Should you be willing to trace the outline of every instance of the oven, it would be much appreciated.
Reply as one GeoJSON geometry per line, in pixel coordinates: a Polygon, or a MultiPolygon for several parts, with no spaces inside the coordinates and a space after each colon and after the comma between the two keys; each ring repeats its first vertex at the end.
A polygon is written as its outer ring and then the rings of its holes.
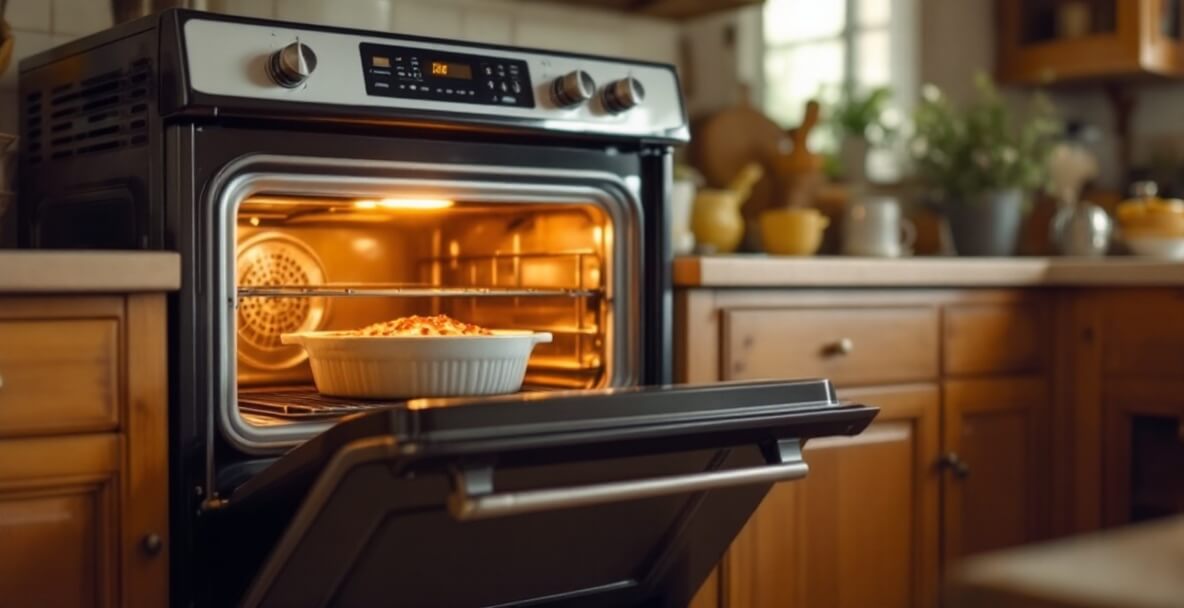
{"type": "Polygon", "coordinates": [[[838,402],[826,380],[672,387],[670,252],[666,223],[673,150],[688,134],[677,77],[671,66],[182,11],[165,11],[38,55],[21,63],[22,185],[18,218],[26,247],[172,249],[182,253],[183,288],[170,302],[170,385],[171,587],[175,605],[509,605],[684,605],[773,482],[804,476],[801,443],[811,436],[859,433],[876,409],[838,402]],[[305,350],[280,339],[287,332],[352,329],[399,317],[440,314],[488,327],[547,332],[553,337],[530,355],[521,392],[501,396],[367,400],[324,396],[316,391],[305,350]]]}

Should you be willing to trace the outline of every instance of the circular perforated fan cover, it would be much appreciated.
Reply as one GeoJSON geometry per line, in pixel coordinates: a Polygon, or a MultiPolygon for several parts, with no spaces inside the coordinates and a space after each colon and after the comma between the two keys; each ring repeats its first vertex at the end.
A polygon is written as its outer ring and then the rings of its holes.
{"type": "MultiPolygon", "coordinates": [[[[241,297],[238,303],[237,318],[238,356],[241,361],[253,367],[266,370],[280,370],[290,368],[303,362],[307,355],[301,346],[280,344],[280,335],[287,333],[318,330],[325,316],[326,299],[319,297],[241,297]]],[[[260,233],[239,244],[236,259],[236,274],[238,287],[265,286],[303,286],[324,284],[324,269],[316,254],[304,243],[292,237],[277,233],[260,233]]]]}

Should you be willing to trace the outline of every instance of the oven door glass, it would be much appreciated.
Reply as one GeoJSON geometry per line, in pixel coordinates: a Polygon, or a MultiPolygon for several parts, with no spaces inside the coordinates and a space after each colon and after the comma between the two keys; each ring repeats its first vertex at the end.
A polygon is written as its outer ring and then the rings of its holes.
{"type": "MultiPolygon", "coordinates": [[[[310,332],[348,331],[411,316],[442,316],[493,330],[542,334],[527,358],[520,389],[534,392],[636,386],[640,361],[640,209],[635,190],[614,174],[520,170],[509,175],[493,175],[488,167],[471,174],[460,168],[382,162],[383,178],[358,176],[358,167],[336,167],[324,160],[304,172],[247,172],[216,189],[215,261],[214,322],[224,347],[215,350],[221,395],[218,404],[223,436],[242,451],[263,453],[286,449],[329,428],[343,416],[372,408],[394,399],[425,396],[420,381],[345,394],[326,386],[329,364],[315,366],[299,337],[310,332]]],[[[438,382],[429,389],[470,395],[459,378],[438,382]]],[[[454,365],[444,355],[414,360],[421,367],[454,365]]],[[[449,368],[453,377],[468,373],[449,368]]]]}
{"type": "Polygon", "coordinates": [[[875,408],[838,403],[826,380],[559,392],[476,399],[414,400],[351,418],[287,454],[231,494],[217,521],[220,601],[248,606],[494,605],[685,606],[772,484],[806,476],[800,445],[810,437],[861,433],[875,414],[875,408]]]}

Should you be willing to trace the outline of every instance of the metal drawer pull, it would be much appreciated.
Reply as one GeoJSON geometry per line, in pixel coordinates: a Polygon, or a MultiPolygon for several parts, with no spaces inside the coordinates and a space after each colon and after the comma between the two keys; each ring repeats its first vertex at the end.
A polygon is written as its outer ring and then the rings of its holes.
{"type": "Polygon", "coordinates": [[[956,478],[960,479],[964,479],[968,477],[970,473],[970,468],[968,464],[960,458],[956,452],[950,452],[943,455],[939,462],[940,466],[947,468],[952,471],[956,478]]]}
{"type": "Polygon", "coordinates": [[[831,356],[843,356],[848,355],[854,350],[854,343],[852,339],[844,337],[834,342],[825,345],[823,349],[823,354],[831,356]]]}
{"type": "Polygon", "coordinates": [[[809,469],[806,462],[798,460],[791,462],[750,468],[707,472],[684,475],[540,490],[487,494],[474,496],[469,493],[469,479],[464,475],[457,475],[454,490],[448,497],[448,508],[452,516],[459,520],[476,520],[616,502],[728,487],[798,479],[805,477],[809,469]]]}

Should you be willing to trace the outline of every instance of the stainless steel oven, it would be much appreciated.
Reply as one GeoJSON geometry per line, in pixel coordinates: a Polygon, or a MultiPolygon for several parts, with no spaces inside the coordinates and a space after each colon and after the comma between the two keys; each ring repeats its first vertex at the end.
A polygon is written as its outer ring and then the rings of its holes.
{"type": "Polygon", "coordinates": [[[859,433],[875,408],[840,404],[825,379],[676,388],[671,383],[670,249],[665,228],[672,151],[688,134],[676,72],[665,65],[169,10],[32,57],[21,64],[22,166],[21,235],[28,247],[175,249],[183,254],[183,288],[170,306],[172,590],[176,605],[502,605],[525,602],[562,605],[675,605],[686,602],[772,482],[802,477],[801,442],[810,436],[859,433]],[[555,338],[531,354],[522,393],[495,397],[374,401],[325,397],[315,390],[304,350],[279,340],[284,332],[353,328],[411,314],[444,314],[489,327],[549,331],[555,338]]]}

